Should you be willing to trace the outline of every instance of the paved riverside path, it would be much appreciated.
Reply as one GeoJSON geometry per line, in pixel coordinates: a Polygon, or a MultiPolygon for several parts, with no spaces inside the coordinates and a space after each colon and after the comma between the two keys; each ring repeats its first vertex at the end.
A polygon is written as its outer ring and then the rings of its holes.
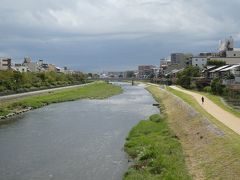
{"type": "Polygon", "coordinates": [[[169,86],[174,89],[190,95],[193,96],[193,97],[202,107],[204,109],[210,114],[225,125],[231,129],[235,132],[240,135],[240,118],[239,118],[232,114],[226,111],[214,103],[209,99],[207,97],[203,96],[200,94],[183,89],[179,88],[175,86],[169,86]],[[205,102],[202,104],[201,98],[204,97],[205,102]]]}
{"type": "Polygon", "coordinates": [[[25,97],[27,96],[40,94],[44,93],[51,92],[59,90],[69,89],[72,88],[81,87],[92,83],[86,83],[88,84],[84,84],[78,85],[68,86],[56,88],[41,90],[29,92],[16,94],[3,96],[0,96],[0,100],[8,100],[18,98],[25,97]]]}

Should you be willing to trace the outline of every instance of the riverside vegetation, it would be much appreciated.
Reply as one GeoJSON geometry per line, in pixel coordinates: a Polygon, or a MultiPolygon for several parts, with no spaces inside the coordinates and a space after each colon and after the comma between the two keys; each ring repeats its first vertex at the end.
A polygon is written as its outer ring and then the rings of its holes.
{"type": "Polygon", "coordinates": [[[71,101],[79,99],[87,98],[92,99],[101,99],[109,97],[118,94],[122,92],[122,87],[111,84],[108,84],[104,82],[96,82],[84,86],[75,88],[67,89],[49,93],[22,98],[16,100],[12,100],[1,102],[0,103],[0,116],[2,116],[6,115],[10,113],[13,113],[19,110],[28,108],[30,107],[34,109],[42,107],[42,106],[54,103],[62,102],[67,101],[71,101]]]}
{"type": "Polygon", "coordinates": [[[34,90],[50,88],[59,86],[63,86],[75,84],[81,84],[85,82],[85,76],[83,73],[79,72],[72,74],[67,74],[52,72],[40,72],[36,73],[32,72],[25,72],[21,73],[16,71],[12,71],[8,70],[10,71],[0,71],[0,94],[9,94],[14,93],[25,92],[34,90]]]}
{"type": "Polygon", "coordinates": [[[127,142],[125,144],[125,150],[134,161],[133,164],[125,174],[124,177],[125,180],[138,180],[171,179],[186,180],[191,179],[185,164],[185,160],[181,145],[176,135],[170,129],[167,121],[168,117],[164,112],[164,107],[165,106],[161,105],[161,115],[157,114],[153,115],[147,120],[140,121],[139,124],[132,128],[127,138],[127,142]]]}
{"type": "Polygon", "coordinates": [[[176,135],[181,143],[188,169],[193,179],[207,179],[211,180],[218,179],[239,179],[240,173],[239,169],[240,165],[240,137],[235,133],[222,124],[209,114],[200,106],[196,100],[191,97],[191,96],[170,88],[164,90],[160,90],[159,87],[151,86],[147,88],[153,95],[157,101],[161,101],[165,107],[165,112],[168,116],[167,121],[170,128],[176,135]]]}

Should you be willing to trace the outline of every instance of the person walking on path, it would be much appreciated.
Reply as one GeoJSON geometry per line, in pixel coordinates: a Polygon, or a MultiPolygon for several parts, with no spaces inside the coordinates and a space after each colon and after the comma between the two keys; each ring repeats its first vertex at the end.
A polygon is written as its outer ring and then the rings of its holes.
{"type": "Polygon", "coordinates": [[[204,103],[204,99],[203,95],[201,99],[202,103],[203,105],[204,103]]]}

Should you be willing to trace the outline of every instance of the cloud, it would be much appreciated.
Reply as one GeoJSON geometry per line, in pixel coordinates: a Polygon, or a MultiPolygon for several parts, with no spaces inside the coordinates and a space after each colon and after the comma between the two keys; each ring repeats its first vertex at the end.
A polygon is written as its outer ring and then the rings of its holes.
{"type": "MultiPolygon", "coordinates": [[[[102,59],[115,57],[113,53],[117,56],[123,56],[126,62],[133,65],[143,61],[148,62],[147,55],[158,60],[163,56],[167,56],[171,51],[191,51],[195,52],[209,49],[214,50],[218,40],[226,36],[231,35],[238,41],[240,38],[239,30],[240,26],[238,9],[240,5],[239,0],[231,0],[227,1],[219,0],[190,0],[104,0],[100,1],[96,0],[43,0],[39,1],[29,0],[1,0],[0,7],[0,46],[2,54],[10,54],[14,57],[24,56],[24,54],[30,54],[35,56],[53,57],[64,63],[66,57],[70,56],[68,52],[72,49],[76,49],[73,58],[81,57],[93,59],[98,58],[102,59]],[[125,48],[128,52],[126,56],[122,55],[120,50],[125,48]],[[83,47],[83,44],[94,47],[90,50],[83,47]],[[112,53],[105,48],[115,48],[112,53]],[[144,50],[141,46],[145,44],[149,46],[144,50]],[[132,53],[139,53],[140,55],[136,57],[132,53]],[[153,56],[148,53],[153,51],[153,56]]],[[[72,64],[81,64],[81,61],[72,64]]],[[[88,66],[92,66],[89,62],[88,66]]]]}

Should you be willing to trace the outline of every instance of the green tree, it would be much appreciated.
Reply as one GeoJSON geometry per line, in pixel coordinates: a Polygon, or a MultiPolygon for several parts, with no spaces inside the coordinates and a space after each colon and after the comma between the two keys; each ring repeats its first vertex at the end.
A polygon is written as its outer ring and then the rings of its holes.
{"type": "Polygon", "coordinates": [[[222,84],[220,79],[218,78],[216,78],[212,80],[211,85],[211,90],[213,94],[222,95],[224,91],[225,86],[223,85],[222,84]]]}
{"type": "Polygon", "coordinates": [[[181,87],[188,88],[188,90],[191,86],[191,82],[193,77],[198,77],[200,76],[200,72],[198,67],[188,66],[190,67],[185,68],[183,71],[178,73],[177,76],[177,84],[183,86],[181,87]]]}
{"type": "Polygon", "coordinates": [[[208,62],[207,60],[207,65],[214,65],[218,67],[226,65],[226,62],[221,60],[209,60],[208,62]]]}

